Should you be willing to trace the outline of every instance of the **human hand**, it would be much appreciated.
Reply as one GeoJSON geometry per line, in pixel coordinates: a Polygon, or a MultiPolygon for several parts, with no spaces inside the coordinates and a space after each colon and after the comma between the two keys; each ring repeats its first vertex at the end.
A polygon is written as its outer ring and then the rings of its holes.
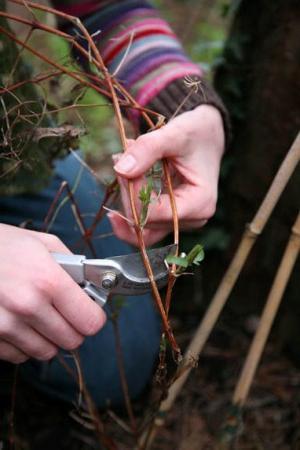
{"type": "Polygon", "coordinates": [[[85,336],[95,334],[103,325],[105,321],[105,315],[102,309],[84,293],[84,292],[72,279],[54,260],[49,252],[71,253],[67,248],[56,236],[22,229],[7,225],[0,224],[0,253],[1,257],[0,270],[0,359],[16,363],[24,362],[30,357],[42,360],[51,359],[57,352],[59,347],[68,350],[76,349],[82,342],[85,336]]]}
{"type": "MultiPolygon", "coordinates": [[[[145,182],[144,174],[152,167],[155,162],[164,158],[168,160],[170,168],[179,180],[174,190],[180,227],[180,229],[196,229],[204,225],[210,217],[214,214],[216,206],[218,182],[221,158],[224,150],[224,134],[222,118],[219,112],[215,107],[208,105],[202,105],[193,110],[179,115],[162,128],[148,133],[128,142],[128,150],[118,158],[114,168],[117,173],[121,189],[121,193],[125,216],[130,220],[132,219],[126,179],[133,179],[136,199],[140,189],[145,182]]],[[[152,202],[149,207],[147,220],[144,230],[144,238],[146,245],[151,245],[166,236],[174,227],[168,193],[162,193],[157,200],[152,202]]],[[[137,246],[137,239],[132,225],[116,213],[110,212],[108,215],[114,232],[119,238],[137,246]]]]}

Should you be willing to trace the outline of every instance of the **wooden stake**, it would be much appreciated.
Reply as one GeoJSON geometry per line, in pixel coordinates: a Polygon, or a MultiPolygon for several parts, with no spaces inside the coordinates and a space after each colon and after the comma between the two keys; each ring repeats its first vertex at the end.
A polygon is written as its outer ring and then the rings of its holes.
{"type": "Polygon", "coordinates": [[[286,287],[299,253],[300,247],[300,214],[299,212],[293,228],[283,256],[265,305],[258,328],[254,337],[235,390],[233,397],[233,403],[239,406],[243,406],[248,395],[250,387],[268,337],[286,287]]]}
{"type": "Polygon", "coordinates": [[[246,228],[241,240],[238,248],[206,312],[183,358],[183,363],[186,367],[182,374],[172,385],[169,390],[167,398],[162,402],[154,424],[152,422],[141,438],[141,445],[144,450],[149,450],[159,427],[163,425],[167,411],[171,408],[187,379],[191,370],[190,358],[198,358],[231,292],[251,250],[257,238],[262,231],[276,204],[300,160],[300,132],[299,132],[281,165],[266,195],[253,220],[246,228]]]}

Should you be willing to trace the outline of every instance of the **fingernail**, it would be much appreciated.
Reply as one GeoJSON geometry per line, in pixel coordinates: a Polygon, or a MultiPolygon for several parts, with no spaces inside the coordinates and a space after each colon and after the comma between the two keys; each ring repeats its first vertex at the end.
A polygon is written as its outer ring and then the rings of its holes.
{"type": "Polygon", "coordinates": [[[111,157],[115,165],[117,163],[122,156],[122,153],[114,153],[116,154],[112,154],[111,157]]]}
{"type": "Polygon", "coordinates": [[[130,172],[136,165],[136,159],[130,154],[126,154],[115,164],[114,168],[117,172],[126,173],[130,172]]]}

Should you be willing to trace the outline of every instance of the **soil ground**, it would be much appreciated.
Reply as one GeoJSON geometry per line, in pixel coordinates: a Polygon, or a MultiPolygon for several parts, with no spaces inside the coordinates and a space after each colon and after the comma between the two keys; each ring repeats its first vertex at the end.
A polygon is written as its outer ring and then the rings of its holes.
{"type": "MultiPolygon", "coordinates": [[[[286,357],[279,353],[274,342],[269,343],[251,389],[250,396],[242,414],[233,410],[230,401],[237,378],[251,339],[251,334],[225,321],[218,326],[181,394],[167,417],[165,426],[160,429],[151,450],[210,450],[230,448],[236,450],[300,450],[300,431],[299,427],[300,411],[300,372],[286,357]]],[[[88,419],[77,414],[72,406],[51,401],[17,378],[14,403],[13,407],[11,393],[12,373],[9,367],[1,373],[1,395],[0,446],[1,450],[80,450],[103,449],[88,419]]],[[[106,434],[112,437],[118,450],[133,450],[134,446],[131,436],[112,418],[110,413],[104,412],[102,416],[106,434]]],[[[175,318],[175,325],[180,342],[183,346],[191,339],[193,330],[189,329],[187,317],[184,327],[182,322],[175,318]]],[[[138,419],[143,416],[146,402],[142,399],[134,405],[138,419]]],[[[121,411],[117,412],[121,422],[129,423],[126,415],[121,411]]]]}

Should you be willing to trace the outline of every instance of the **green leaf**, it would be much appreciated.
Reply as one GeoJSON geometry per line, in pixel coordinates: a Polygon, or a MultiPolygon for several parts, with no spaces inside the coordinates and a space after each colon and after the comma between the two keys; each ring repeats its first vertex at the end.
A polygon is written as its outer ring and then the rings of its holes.
{"type": "Polygon", "coordinates": [[[187,257],[188,265],[193,265],[191,264],[199,265],[199,264],[204,258],[204,251],[202,245],[198,244],[196,244],[193,248],[188,254],[187,257]]]}
{"type": "Polygon", "coordinates": [[[178,267],[176,271],[178,275],[184,272],[184,271],[187,267],[193,265],[191,264],[199,265],[200,263],[204,258],[204,251],[202,245],[198,244],[196,244],[188,254],[188,255],[183,256],[179,256],[169,255],[166,257],[166,262],[169,264],[176,264],[178,267]]]}
{"type": "Polygon", "coordinates": [[[187,268],[188,266],[189,265],[186,257],[182,257],[178,256],[168,255],[166,258],[167,263],[170,264],[175,264],[181,267],[187,268]]]}
{"type": "Polygon", "coordinates": [[[194,259],[193,262],[193,264],[197,265],[201,264],[199,263],[202,262],[204,258],[204,253],[203,248],[194,259]]]}
{"type": "Polygon", "coordinates": [[[142,204],[140,216],[140,227],[144,227],[145,224],[147,219],[149,206],[151,202],[151,194],[153,189],[153,185],[152,178],[148,178],[147,183],[147,184],[140,189],[139,196],[139,200],[140,200],[142,204]]]}
{"type": "Polygon", "coordinates": [[[165,335],[163,334],[161,338],[160,345],[160,352],[165,352],[167,347],[167,341],[165,335]]]}

